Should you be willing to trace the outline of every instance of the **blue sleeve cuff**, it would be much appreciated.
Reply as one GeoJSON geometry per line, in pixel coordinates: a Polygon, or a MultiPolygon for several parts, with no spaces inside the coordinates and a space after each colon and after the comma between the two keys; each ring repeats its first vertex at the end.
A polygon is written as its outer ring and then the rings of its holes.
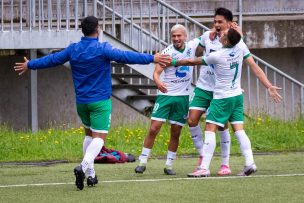
{"type": "Polygon", "coordinates": [[[33,62],[30,60],[27,65],[28,69],[34,69],[33,66],[33,62]]]}
{"type": "Polygon", "coordinates": [[[150,59],[151,63],[154,62],[154,55],[150,55],[150,59]]]}

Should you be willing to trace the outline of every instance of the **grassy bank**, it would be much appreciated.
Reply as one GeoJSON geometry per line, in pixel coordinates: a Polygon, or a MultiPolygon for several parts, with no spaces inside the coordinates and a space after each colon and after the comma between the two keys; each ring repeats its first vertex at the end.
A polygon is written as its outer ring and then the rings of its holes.
{"type": "MultiPolygon", "coordinates": [[[[66,160],[73,161],[80,160],[82,153],[83,127],[66,129],[54,128],[46,130],[42,130],[34,134],[30,132],[20,131],[14,131],[6,126],[0,126],[0,162],[15,161],[29,161],[66,160]]],[[[258,118],[256,119],[247,119],[245,123],[245,129],[251,140],[254,152],[296,151],[304,151],[304,119],[288,122],[276,120],[272,120],[269,118],[258,118]]],[[[137,156],[141,151],[143,141],[149,127],[148,123],[140,123],[136,124],[113,127],[110,131],[106,143],[107,148],[114,148],[122,151],[131,153],[137,156]]],[[[156,140],[151,156],[165,155],[167,151],[167,147],[169,139],[169,125],[164,125],[156,140]]],[[[180,155],[184,155],[197,154],[193,146],[188,127],[185,127],[182,132],[178,153],[180,155]]],[[[232,141],[231,154],[235,154],[240,152],[238,142],[232,134],[232,141]]],[[[218,142],[216,152],[220,153],[219,144],[218,142]]],[[[217,143],[220,138],[217,135],[217,143]]]]}

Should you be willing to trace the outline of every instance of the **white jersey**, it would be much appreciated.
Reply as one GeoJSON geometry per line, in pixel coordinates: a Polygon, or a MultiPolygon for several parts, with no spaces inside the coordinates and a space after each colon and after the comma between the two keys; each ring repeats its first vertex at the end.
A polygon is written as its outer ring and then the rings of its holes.
{"type": "MultiPolygon", "coordinates": [[[[208,66],[204,65],[200,67],[200,73],[196,86],[201,89],[203,89],[209,91],[213,91],[214,89],[215,84],[214,71],[214,67],[211,65],[208,66]]],[[[210,33],[210,31],[206,31],[200,38],[199,36],[200,42],[200,44],[198,44],[204,48],[205,48],[205,55],[207,56],[211,53],[220,49],[222,46],[221,42],[219,41],[220,37],[218,35],[212,42],[209,37],[210,33]]]]}
{"type": "MultiPolygon", "coordinates": [[[[158,90],[158,94],[161,95],[178,96],[185,95],[189,95],[191,92],[191,85],[193,69],[193,66],[179,66],[177,67],[171,66],[164,69],[164,76],[162,80],[166,85],[167,91],[168,89],[167,93],[162,93],[162,92],[158,90]]],[[[192,58],[195,57],[195,52],[197,47],[199,43],[199,39],[195,39],[188,42],[185,42],[185,49],[182,51],[176,50],[172,44],[168,46],[165,50],[162,51],[163,54],[167,54],[171,56],[173,59],[180,60],[188,58],[192,58]]]]}
{"type": "Polygon", "coordinates": [[[214,67],[215,79],[215,85],[213,97],[215,99],[220,99],[232,97],[242,94],[241,83],[242,64],[244,59],[248,58],[250,56],[250,52],[248,48],[245,43],[241,40],[237,45],[232,48],[223,48],[215,52],[211,53],[207,56],[204,56],[204,61],[208,64],[213,64],[215,68],[214,67]]]}

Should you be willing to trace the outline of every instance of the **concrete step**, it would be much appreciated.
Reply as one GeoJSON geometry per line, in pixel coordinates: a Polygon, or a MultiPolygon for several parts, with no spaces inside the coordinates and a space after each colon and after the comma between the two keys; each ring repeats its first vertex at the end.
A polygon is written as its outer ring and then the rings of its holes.
{"type": "Polygon", "coordinates": [[[114,89],[157,89],[157,86],[155,85],[149,84],[151,85],[147,84],[115,84],[111,87],[114,89]]]}
{"type": "Polygon", "coordinates": [[[155,101],[157,96],[155,95],[130,95],[132,96],[127,96],[127,99],[134,100],[146,100],[155,101]]]}
{"type": "Polygon", "coordinates": [[[144,75],[136,73],[112,73],[112,77],[117,78],[146,78],[144,75]]]}

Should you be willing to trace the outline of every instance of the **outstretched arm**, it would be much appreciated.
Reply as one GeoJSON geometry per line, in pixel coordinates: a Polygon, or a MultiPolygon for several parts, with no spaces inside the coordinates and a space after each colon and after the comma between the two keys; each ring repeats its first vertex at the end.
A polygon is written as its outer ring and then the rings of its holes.
{"type": "Polygon", "coordinates": [[[164,70],[158,63],[157,65],[156,63],[155,68],[153,75],[154,82],[155,82],[158,88],[161,92],[166,93],[167,91],[167,89],[165,83],[164,83],[160,80],[160,76],[163,70],[164,70]]]}
{"type": "Polygon", "coordinates": [[[259,79],[262,83],[267,89],[269,94],[276,103],[280,102],[282,99],[281,95],[276,91],[282,89],[278,87],[272,85],[261,68],[256,64],[252,56],[250,56],[245,60],[247,64],[251,69],[253,72],[259,79]]]}
{"type": "Polygon", "coordinates": [[[202,57],[196,57],[194,58],[189,58],[181,60],[177,60],[173,59],[171,62],[172,65],[175,66],[180,66],[187,65],[191,66],[200,65],[206,65],[203,60],[202,57]]]}
{"type": "Polygon", "coordinates": [[[136,64],[148,64],[153,62],[155,63],[159,63],[164,66],[169,63],[170,63],[171,59],[169,55],[163,55],[158,53],[154,55],[132,51],[124,51],[113,47],[108,43],[104,43],[103,51],[107,58],[111,61],[115,61],[119,63],[136,64]]]}
{"type": "Polygon", "coordinates": [[[29,69],[35,69],[33,70],[46,68],[53,67],[63,64],[69,60],[70,59],[69,52],[69,47],[68,47],[59,52],[54,53],[37,59],[30,60],[30,62],[25,56],[24,58],[24,62],[16,62],[14,68],[17,73],[18,71],[20,76],[22,74],[25,72],[29,69]]]}

